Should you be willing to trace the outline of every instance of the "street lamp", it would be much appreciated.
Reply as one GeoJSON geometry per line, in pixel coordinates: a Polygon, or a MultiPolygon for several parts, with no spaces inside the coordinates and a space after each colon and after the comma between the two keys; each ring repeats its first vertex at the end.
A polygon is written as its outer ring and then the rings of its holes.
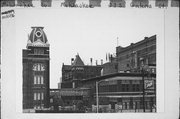
{"type": "Polygon", "coordinates": [[[98,84],[104,81],[110,81],[107,79],[105,80],[96,81],[96,103],[97,109],[96,107],[97,111],[98,114],[99,110],[98,112],[99,107],[99,99],[98,94],[99,96],[98,91],[98,84]]]}
{"type": "Polygon", "coordinates": [[[104,80],[99,80],[101,81],[96,81],[96,108],[97,106],[96,110],[97,108],[97,112],[98,114],[99,104],[98,91],[98,83],[102,82],[104,80]]]}
{"type": "Polygon", "coordinates": [[[99,106],[98,108],[99,103],[98,94],[98,81],[96,81],[96,103],[97,107],[96,105],[97,112],[98,114],[98,110],[99,106]]]}
{"type": "MultiPolygon", "coordinates": [[[[98,91],[99,93],[98,88],[99,90],[98,84],[104,81],[111,81],[111,79],[106,79],[104,80],[96,81],[96,101],[97,111],[98,114],[99,110],[98,112],[99,106],[99,97],[98,94],[99,96],[98,91]]],[[[113,81],[119,80],[121,79],[116,78],[118,79],[113,79],[113,81]]]]}

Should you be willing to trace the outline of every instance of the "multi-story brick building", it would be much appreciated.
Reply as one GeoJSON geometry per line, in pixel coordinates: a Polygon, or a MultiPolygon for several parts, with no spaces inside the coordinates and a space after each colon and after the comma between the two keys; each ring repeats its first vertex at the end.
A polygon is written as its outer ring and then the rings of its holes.
{"type": "Polygon", "coordinates": [[[62,70],[62,79],[61,88],[75,88],[83,86],[81,84],[81,80],[89,78],[96,77],[101,75],[102,66],[100,65],[95,65],[97,66],[91,65],[84,65],[84,63],[78,54],[77,53],[75,60],[73,58],[72,61],[71,65],[64,65],[63,63],[62,70]]]}
{"type": "Polygon", "coordinates": [[[120,46],[116,48],[116,56],[110,55],[109,58],[109,62],[99,66],[97,75],[97,66],[85,66],[78,54],[75,60],[76,61],[72,60],[72,65],[63,65],[62,72],[62,88],[70,88],[72,89],[63,90],[67,92],[65,93],[61,90],[60,92],[62,96],[66,101],[71,99],[72,100],[77,99],[74,97],[79,97],[79,99],[84,100],[83,96],[89,98],[85,100],[88,102],[88,106],[97,105],[97,100],[96,102],[97,95],[97,91],[96,93],[97,88],[96,83],[98,82],[98,86],[99,90],[98,91],[99,105],[111,105],[111,110],[122,111],[154,111],[156,103],[156,73],[154,69],[156,68],[156,35],[151,37],[145,37],[145,39],[136,43],[132,43],[130,46],[124,47],[120,46]],[[82,91],[89,92],[87,96],[86,93],[77,93],[82,91]],[[76,96],[71,92],[75,91],[77,95],[76,96]],[[152,70],[151,72],[147,70],[152,70]]]}
{"type": "Polygon", "coordinates": [[[94,95],[91,96],[95,97],[90,101],[88,102],[95,102],[91,104],[97,105],[97,100],[96,102],[97,94],[96,90],[98,89],[98,93],[100,105],[106,105],[111,104],[111,108],[117,110],[118,105],[119,107],[120,105],[121,111],[142,111],[144,110],[149,111],[153,111],[154,107],[155,104],[156,106],[156,70],[155,72],[156,66],[156,35],[153,36],[149,37],[145,37],[145,39],[140,41],[136,43],[131,43],[131,45],[124,47],[118,46],[116,49],[116,56],[114,57],[111,56],[110,61],[102,65],[103,67],[103,72],[104,76],[86,79],[82,81],[83,83],[83,87],[90,88],[94,95]],[[99,83],[97,88],[96,83],[99,83]]]}
{"type": "MultiPolygon", "coordinates": [[[[142,40],[136,43],[130,43],[132,44],[126,47],[122,47],[120,46],[116,47],[116,52],[118,67],[118,72],[121,71],[139,72],[143,66],[156,66],[156,35],[149,37],[145,37],[144,40],[142,40]]],[[[154,70],[153,72],[155,72],[154,70]]]]}
{"type": "Polygon", "coordinates": [[[40,109],[49,107],[49,61],[50,60],[49,55],[49,45],[45,32],[43,31],[43,27],[32,27],[32,30],[29,36],[28,35],[27,49],[23,49],[23,109],[34,109],[32,108],[40,109]]]}
{"type": "MultiPolygon", "coordinates": [[[[85,65],[84,63],[78,54],[77,53],[75,60],[72,57],[71,61],[71,65],[64,65],[63,63],[62,70],[62,77],[61,88],[59,94],[61,97],[64,103],[64,105],[74,106],[78,107],[79,103],[82,101],[87,102],[88,98],[90,98],[89,91],[89,89],[83,87],[82,80],[95,77],[101,76],[102,65],[85,65]]],[[[88,105],[87,103],[84,105],[88,105]]],[[[92,62],[92,59],[91,60],[92,62]]]]}

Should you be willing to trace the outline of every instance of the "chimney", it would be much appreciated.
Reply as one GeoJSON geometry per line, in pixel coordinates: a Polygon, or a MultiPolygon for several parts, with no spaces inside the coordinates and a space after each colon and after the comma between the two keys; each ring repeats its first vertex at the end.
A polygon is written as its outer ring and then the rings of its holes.
{"type": "Polygon", "coordinates": [[[113,58],[112,60],[113,57],[111,53],[110,57],[110,61],[112,64],[112,62],[113,58]]]}
{"type": "Polygon", "coordinates": [[[144,37],[144,39],[148,39],[148,37],[144,37]]]}
{"type": "Polygon", "coordinates": [[[71,58],[71,64],[72,66],[74,62],[74,58],[71,58]]]}
{"type": "Polygon", "coordinates": [[[91,58],[90,58],[91,65],[91,67],[93,63],[93,59],[91,58]]]}
{"type": "Polygon", "coordinates": [[[103,65],[103,59],[101,59],[101,65],[103,65]]]}

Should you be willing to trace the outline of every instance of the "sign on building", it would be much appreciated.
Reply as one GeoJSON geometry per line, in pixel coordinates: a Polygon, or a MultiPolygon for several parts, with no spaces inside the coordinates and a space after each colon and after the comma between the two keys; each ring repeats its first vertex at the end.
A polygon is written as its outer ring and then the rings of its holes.
{"type": "Polygon", "coordinates": [[[150,89],[150,90],[154,89],[154,80],[145,80],[144,83],[145,88],[144,86],[145,89],[150,89]]]}

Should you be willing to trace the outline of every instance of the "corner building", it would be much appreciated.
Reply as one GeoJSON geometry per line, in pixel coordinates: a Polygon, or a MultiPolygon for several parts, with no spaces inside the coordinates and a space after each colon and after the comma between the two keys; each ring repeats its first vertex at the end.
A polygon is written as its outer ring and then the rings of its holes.
{"type": "Polygon", "coordinates": [[[118,67],[118,72],[122,71],[139,72],[141,71],[141,67],[144,66],[148,66],[149,68],[153,67],[151,72],[156,73],[155,69],[156,65],[156,35],[154,35],[150,37],[146,37],[142,40],[136,43],[130,43],[132,44],[126,47],[122,47],[120,46],[116,47],[116,52],[118,67]]]}
{"type": "Polygon", "coordinates": [[[49,60],[50,62],[49,53],[49,45],[45,32],[43,31],[43,27],[32,27],[32,30],[29,36],[28,35],[28,40],[26,49],[23,49],[23,109],[39,109],[48,108],[49,104],[49,60]]]}

